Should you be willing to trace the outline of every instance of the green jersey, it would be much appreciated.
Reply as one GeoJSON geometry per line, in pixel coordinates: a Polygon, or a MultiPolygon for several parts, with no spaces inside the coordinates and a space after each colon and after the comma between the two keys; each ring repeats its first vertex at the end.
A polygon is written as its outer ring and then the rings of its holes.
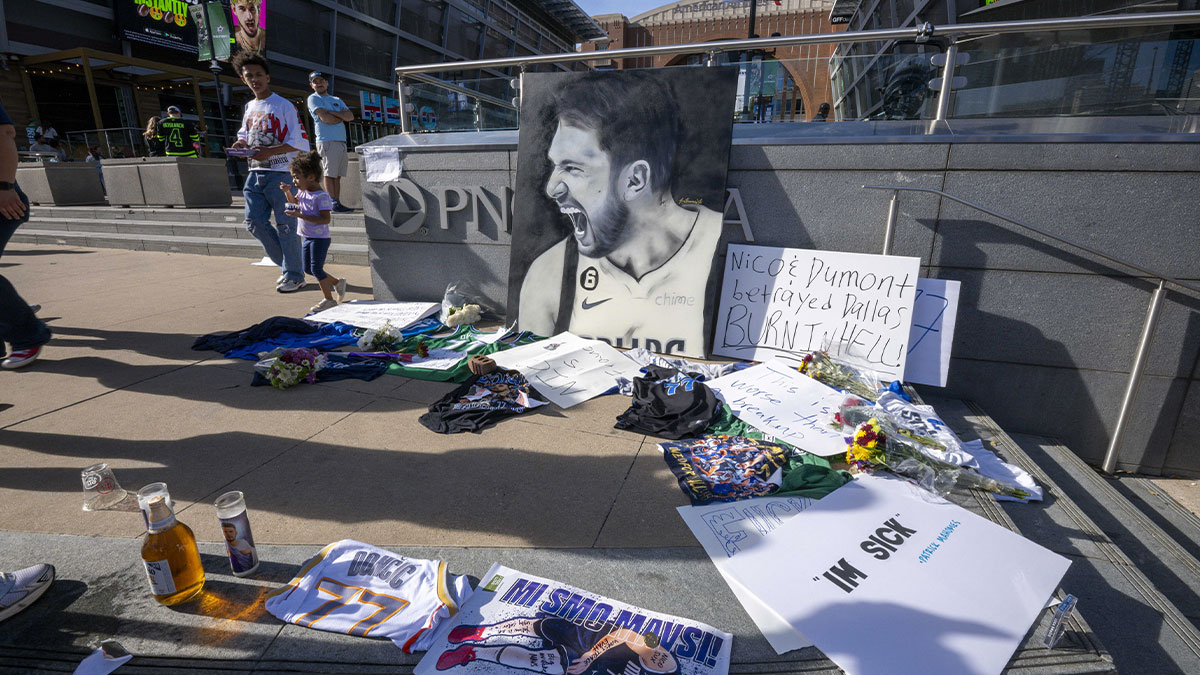
{"type": "Polygon", "coordinates": [[[181,118],[169,117],[159,121],[156,139],[164,143],[166,156],[197,157],[197,152],[194,144],[199,143],[200,138],[192,122],[181,118]]]}
{"type": "Polygon", "coordinates": [[[543,338],[527,331],[485,332],[470,326],[461,326],[448,336],[432,337],[416,335],[406,338],[397,345],[396,351],[412,354],[416,353],[419,344],[423,342],[430,353],[427,357],[419,357],[416,362],[400,363],[389,364],[388,373],[422,380],[464,382],[472,376],[468,364],[470,356],[481,355],[485,356],[517,346],[533,343],[543,338]]]}

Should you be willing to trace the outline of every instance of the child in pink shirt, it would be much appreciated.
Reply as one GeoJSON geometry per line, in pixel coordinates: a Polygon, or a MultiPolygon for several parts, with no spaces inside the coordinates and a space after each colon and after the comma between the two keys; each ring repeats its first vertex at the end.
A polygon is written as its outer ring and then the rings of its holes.
{"type": "Polygon", "coordinates": [[[280,185],[288,201],[286,208],[287,212],[298,219],[298,232],[302,236],[303,270],[317,279],[324,296],[323,300],[311,308],[310,312],[319,312],[337,305],[345,296],[347,281],[327,274],[323,269],[331,241],[329,226],[333,204],[331,196],[321,188],[322,170],[320,154],[314,152],[300,152],[290,164],[290,171],[297,189],[293,191],[285,182],[280,185]],[[338,297],[336,301],[332,296],[335,290],[338,297]]]}

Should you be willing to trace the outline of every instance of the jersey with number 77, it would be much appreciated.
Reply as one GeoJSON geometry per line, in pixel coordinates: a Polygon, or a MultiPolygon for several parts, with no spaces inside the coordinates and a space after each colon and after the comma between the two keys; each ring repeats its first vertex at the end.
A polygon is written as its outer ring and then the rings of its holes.
{"type": "Polygon", "coordinates": [[[387,637],[406,652],[428,650],[438,624],[456,613],[460,605],[472,592],[466,576],[448,576],[445,562],[410,558],[358,541],[346,539],[330,544],[306,563],[288,584],[272,592],[264,603],[267,611],[278,618],[301,626],[361,636],[387,637]]]}

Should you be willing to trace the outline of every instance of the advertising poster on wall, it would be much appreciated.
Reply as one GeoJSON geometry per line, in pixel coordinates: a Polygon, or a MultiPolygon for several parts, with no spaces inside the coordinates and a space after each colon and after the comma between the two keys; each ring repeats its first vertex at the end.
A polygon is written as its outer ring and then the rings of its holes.
{"type": "Polygon", "coordinates": [[[737,72],[733,67],[568,73],[525,74],[513,219],[508,308],[521,329],[548,336],[568,331],[622,348],[642,347],[657,353],[702,357],[709,354],[717,286],[716,265],[733,120],[728,112],[734,98],[737,72]]]}
{"type": "Polygon", "coordinates": [[[414,670],[417,675],[494,673],[570,673],[576,675],[602,675],[615,672],[631,675],[720,675],[728,672],[733,636],[700,622],[650,611],[555,581],[521,572],[496,563],[481,579],[481,584],[446,625],[439,627],[436,639],[414,670]]]}
{"type": "Polygon", "coordinates": [[[189,12],[190,5],[196,4],[197,0],[115,0],[114,7],[118,30],[121,39],[192,53],[197,51],[196,30],[189,12]]]}
{"type": "Polygon", "coordinates": [[[266,46],[266,20],[267,0],[231,0],[230,5],[230,11],[233,28],[233,54],[248,50],[263,52],[266,46]]]}

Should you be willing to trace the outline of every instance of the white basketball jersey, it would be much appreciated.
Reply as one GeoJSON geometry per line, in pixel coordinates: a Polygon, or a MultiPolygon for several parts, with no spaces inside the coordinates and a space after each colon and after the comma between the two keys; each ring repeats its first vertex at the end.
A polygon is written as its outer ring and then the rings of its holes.
{"type": "Polygon", "coordinates": [[[460,604],[473,592],[465,576],[447,577],[445,562],[409,558],[362,542],[347,539],[330,544],[304,565],[293,580],[267,597],[265,607],[274,616],[288,622],[307,627],[361,636],[387,637],[406,652],[427,650],[439,622],[455,614],[460,604]]]}

